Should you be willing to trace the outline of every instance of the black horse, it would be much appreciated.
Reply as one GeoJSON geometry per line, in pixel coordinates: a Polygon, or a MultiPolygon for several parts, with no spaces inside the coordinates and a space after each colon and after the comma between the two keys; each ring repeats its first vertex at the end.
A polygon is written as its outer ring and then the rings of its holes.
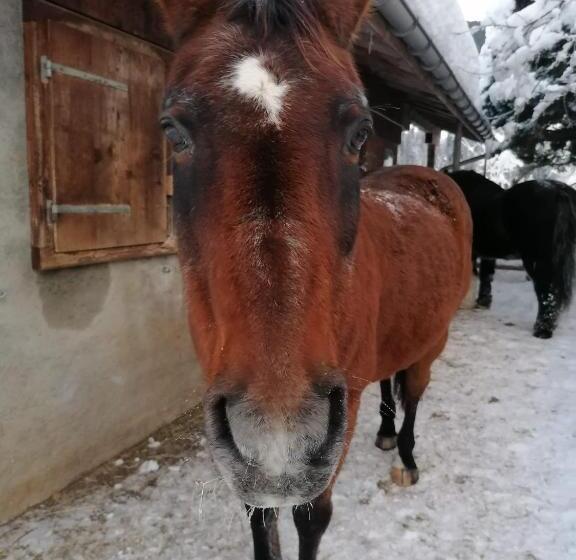
{"type": "Polygon", "coordinates": [[[518,184],[507,190],[473,171],[459,171],[449,174],[461,187],[471,208],[474,223],[473,252],[474,261],[481,257],[480,272],[480,289],[477,303],[479,307],[489,308],[492,302],[491,285],[495,270],[496,259],[521,258],[528,273],[533,281],[539,305],[538,315],[534,328],[534,336],[541,338],[551,338],[556,327],[561,311],[569,306],[572,295],[575,272],[576,230],[576,191],[559,181],[530,181],[518,184]]]}

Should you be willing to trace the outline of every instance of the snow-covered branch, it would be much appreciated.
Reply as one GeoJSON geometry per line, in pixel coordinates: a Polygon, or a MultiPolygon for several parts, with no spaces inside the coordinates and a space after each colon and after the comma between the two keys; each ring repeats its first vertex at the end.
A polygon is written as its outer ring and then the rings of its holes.
{"type": "Polygon", "coordinates": [[[576,113],[576,2],[564,0],[537,0],[520,11],[512,13],[512,7],[506,12],[502,12],[484,23],[487,39],[481,54],[483,81],[483,101],[487,116],[506,139],[504,144],[514,150],[519,157],[528,163],[564,165],[568,162],[576,163],[576,123],[573,117],[576,113]]]}

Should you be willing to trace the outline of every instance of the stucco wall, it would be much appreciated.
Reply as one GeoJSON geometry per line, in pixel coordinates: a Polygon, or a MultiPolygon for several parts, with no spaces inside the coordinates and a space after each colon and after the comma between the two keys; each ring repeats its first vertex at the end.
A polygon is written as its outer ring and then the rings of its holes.
{"type": "Polygon", "coordinates": [[[179,274],[175,258],[161,258],[40,274],[31,269],[26,158],[21,0],[3,0],[0,15],[0,522],[39,502],[81,475],[177,416],[197,401],[198,373],[184,319],[179,274]]]}

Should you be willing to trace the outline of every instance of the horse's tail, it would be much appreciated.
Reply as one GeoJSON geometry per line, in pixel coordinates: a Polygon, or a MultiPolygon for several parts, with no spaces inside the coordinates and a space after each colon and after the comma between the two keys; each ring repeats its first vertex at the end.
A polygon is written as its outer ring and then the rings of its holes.
{"type": "Polygon", "coordinates": [[[406,395],[406,370],[401,371],[397,372],[394,378],[394,393],[396,397],[400,402],[403,409],[405,409],[407,400],[406,395]]]}
{"type": "Polygon", "coordinates": [[[553,264],[553,282],[560,307],[567,308],[571,302],[573,291],[573,286],[576,273],[576,191],[574,195],[565,189],[570,187],[561,187],[558,191],[558,202],[556,220],[554,231],[552,260],[553,264]]]}

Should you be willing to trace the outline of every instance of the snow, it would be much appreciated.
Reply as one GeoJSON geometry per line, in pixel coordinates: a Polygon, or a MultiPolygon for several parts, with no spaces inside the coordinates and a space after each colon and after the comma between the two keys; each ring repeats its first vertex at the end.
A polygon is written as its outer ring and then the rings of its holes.
{"type": "MultiPolygon", "coordinates": [[[[510,150],[506,150],[490,158],[488,163],[486,176],[493,181],[505,188],[510,187],[522,177],[523,162],[516,157],[510,150]]],[[[409,129],[402,133],[402,140],[398,153],[398,164],[406,164],[427,165],[427,146],[425,142],[425,132],[412,124],[409,129]]],[[[440,142],[436,154],[436,168],[441,169],[453,163],[454,134],[443,131],[440,138],[440,142]]],[[[464,138],[462,144],[462,160],[485,154],[491,147],[464,138]]],[[[467,165],[463,168],[484,174],[484,160],[467,165]]],[[[551,173],[547,171],[546,176],[537,178],[564,180],[569,179],[557,173],[551,173]]],[[[575,181],[566,181],[570,184],[575,181]]],[[[526,180],[528,176],[522,178],[526,180]]]]}
{"type": "Polygon", "coordinates": [[[503,7],[511,9],[515,0],[483,0],[481,3],[477,0],[459,0],[460,5],[467,20],[470,21],[481,21],[491,14],[498,10],[502,10],[503,7]]]}
{"type": "MultiPolygon", "coordinates": [[[[364,396],[357,432],[347,462],[335,488],[333,520],[322,544],[319,560],[360,558],[370,560],[416,558],[420,560],[568,560],[576,557],[576,347],[574,343],[576,307],[564,318],[555,338],[550,341],[535,340],[530,333],[537,307],[532,287],[522,273],[498,271],[495,283],[494,308],[490,311],[462,311],[455,321],[448,348],[434,367],[433,380],[419,409],[415,455],[421,470],[420,483],[406,490],[392,485],[388,474],[395,453],[383,453],[373,445],[379,422],[379,387],[371,387],[364,396]]],[[[177,465],[159,465],[157,472],[133,473],[118,486],[98,486],[79,496],[62,496],[0,528],[0,558],[12,560],[234,560],[251,557],[251,537],[242,506],[236,502],[211,465],[204,449],[198,455],[182,457],[177,465]]],[[[288,511],[281,511],[280,520],[285,560],[296,560],[296,535],[288,511]]]]}
{"type": "Polygon", "coordinates": [[[157,441],[152,437],[151,436],[148,440],[148,448],[152,449],[156,449],[160,447],[162,444],[162,443],[157,441]]]}
{"type": "Polygon", "coordinates": [[[141,464],[138,470],[139,474],[147,474],[152,473],[158,471],[160,467],[159,466],[158,462],[154,460],[149,460],[151,461],[146,461],[141,464]]]}
{"type": "MultiPolygon", "coordinates": [[[[576,170],[572,165],[564,169],[544,167],[534,168],[527,166],[510,150],[505,150],[489,158],[486,170],[486,177],[506,189],[519,182],[533,179],[540,180],[557,180],[576,187],[576,170]]],[[[425,132],[416,126],[412,124],[409,129],[402,133],[402,140],[398,153],[398,163],[412,165],[427,165],[427,146],[425,142],[425,132]]],[[[442,132],[436,154],[436,168],[441,169],[453,163],[453,155],[454,135],[446,131],[442,132]]],[[[462,160],[492,152],[492,147],[464,138],[462,144],[462,160]]],[[[464,165],[462,169],[473,170],[484,175],[484,159],[474,163],[464,165]]]]}
{"type": "Polygon", "coordinates": [[[458,0],[407,0],[407,4],[428,34],[436,47],[446,60],[460,85],[477,108],[481,108],[479,83],[480,69],[479,54],[458,0]]]}

